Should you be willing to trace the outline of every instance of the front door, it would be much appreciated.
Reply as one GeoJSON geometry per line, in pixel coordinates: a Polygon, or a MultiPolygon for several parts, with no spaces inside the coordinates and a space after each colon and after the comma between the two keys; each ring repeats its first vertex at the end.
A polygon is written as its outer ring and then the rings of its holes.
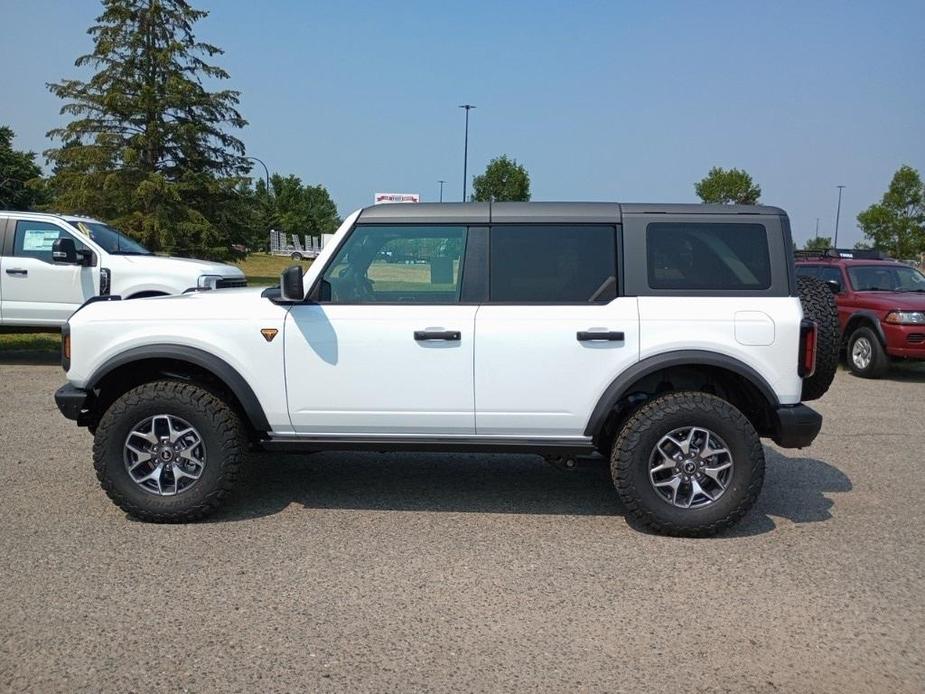
{"type": "Polygon", "coordinates": [[[76,236],[53,222],[34,220],[16,220],[12,230],[14,234],[12,254],[4,257],[0,274],[0,296],[2,300],[2,313],[5,325],[61,326],[86,300],[99,293],[99,262],[93,267],[59,264],[52,261],[52,245],[57,238],[72,237],[78,250],[88,248],[76,236]]]}
{"type": "Polygon", "coordinates": [[[357,225],[322,274],[318,302],[296,305],[289,313],[285,326],[287,395],[293,430],[300,434],[369,436],[374,435],[446,436],[474,434],[473,357],[474,323],[477,306],[460,304],[461,277],[468,230],[465,226],[357,225]]]}

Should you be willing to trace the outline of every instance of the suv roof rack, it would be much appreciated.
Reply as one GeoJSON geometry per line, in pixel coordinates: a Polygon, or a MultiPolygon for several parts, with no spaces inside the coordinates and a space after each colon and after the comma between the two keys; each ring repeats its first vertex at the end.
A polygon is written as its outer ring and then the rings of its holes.
{"type": "Polygon", "coordinates": [[[884,252],[878,249],[845,249],[829,248],[818,250],[798,250],[794,251],[795,258],[800,259],[812,258],[817,259],[857,259],[880,260],[894,260],[884,252]]]}

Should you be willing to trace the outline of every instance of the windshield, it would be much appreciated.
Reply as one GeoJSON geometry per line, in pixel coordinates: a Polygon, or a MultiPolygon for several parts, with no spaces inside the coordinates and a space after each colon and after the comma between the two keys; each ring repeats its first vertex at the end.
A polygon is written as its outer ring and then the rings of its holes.
{"type": "Polygon", "coordinates": [[[855,291],[876,291],[925,292],[925,275],[916,269],[905,265],[898,264],[892,265],[849,266],[847,270],[852,285],[855,291]]]}
{"type": "Polygon", "coordinates": [[[136,241],[110,226],[99,222],[78,221],[72,223],[80,232],[87,236],[109,253],[121,255],[153,255],[149,251],[136,241]]]}

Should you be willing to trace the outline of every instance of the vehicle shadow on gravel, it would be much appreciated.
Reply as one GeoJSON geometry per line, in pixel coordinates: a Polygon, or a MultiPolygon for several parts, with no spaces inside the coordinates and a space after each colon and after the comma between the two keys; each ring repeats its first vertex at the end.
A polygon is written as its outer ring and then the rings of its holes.
{"type": "MultiPolygon", "coordinates": [[[[306,456],[284,455],[257,455],[245,468],[241,482],[229,503],[207,522],[241,521],[276,514],[295,503],[310,509],[375,510],[468,513],[490,513],[615,516],[624,515],[624,510],[613,488],[607,465],[603,460],[574,471],[559,470],[533,455],[496,455],[409,453],[327,453],[306,456]]],[[[826,494],[849,491],[853,487],[847,475],[825,462],[809,458],[788,457],[768,447],[766,451],[768,466],[764,488],[755,507],[741,524],[724,535],[728,537],[755,535],[775,529],[774,517],[783,517],[797,524],[828,521],[833,502],[826,494]]]]}

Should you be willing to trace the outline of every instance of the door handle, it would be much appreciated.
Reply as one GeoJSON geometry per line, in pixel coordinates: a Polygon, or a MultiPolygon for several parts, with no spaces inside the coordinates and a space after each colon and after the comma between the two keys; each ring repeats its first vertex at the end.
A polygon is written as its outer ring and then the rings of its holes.
{"type": "Polygon", "coordinates": [[[579,331],[577,334],[577,341],[624,341],[625,337],[623,331],[579,331]]]}
{"type": "Polygon", "coordinates": [[[28,271],[24,269],[7,269],[6,274],[13,276],[28,276],[28,271]]]}
{"type": "Polygon", "coordinates": [[[446,341],[459,341],[461,338],[461,333],[457,331],[425,330],[414,331],[414,339],[417,341],[435,341],[439,340],[446,341]]]}

